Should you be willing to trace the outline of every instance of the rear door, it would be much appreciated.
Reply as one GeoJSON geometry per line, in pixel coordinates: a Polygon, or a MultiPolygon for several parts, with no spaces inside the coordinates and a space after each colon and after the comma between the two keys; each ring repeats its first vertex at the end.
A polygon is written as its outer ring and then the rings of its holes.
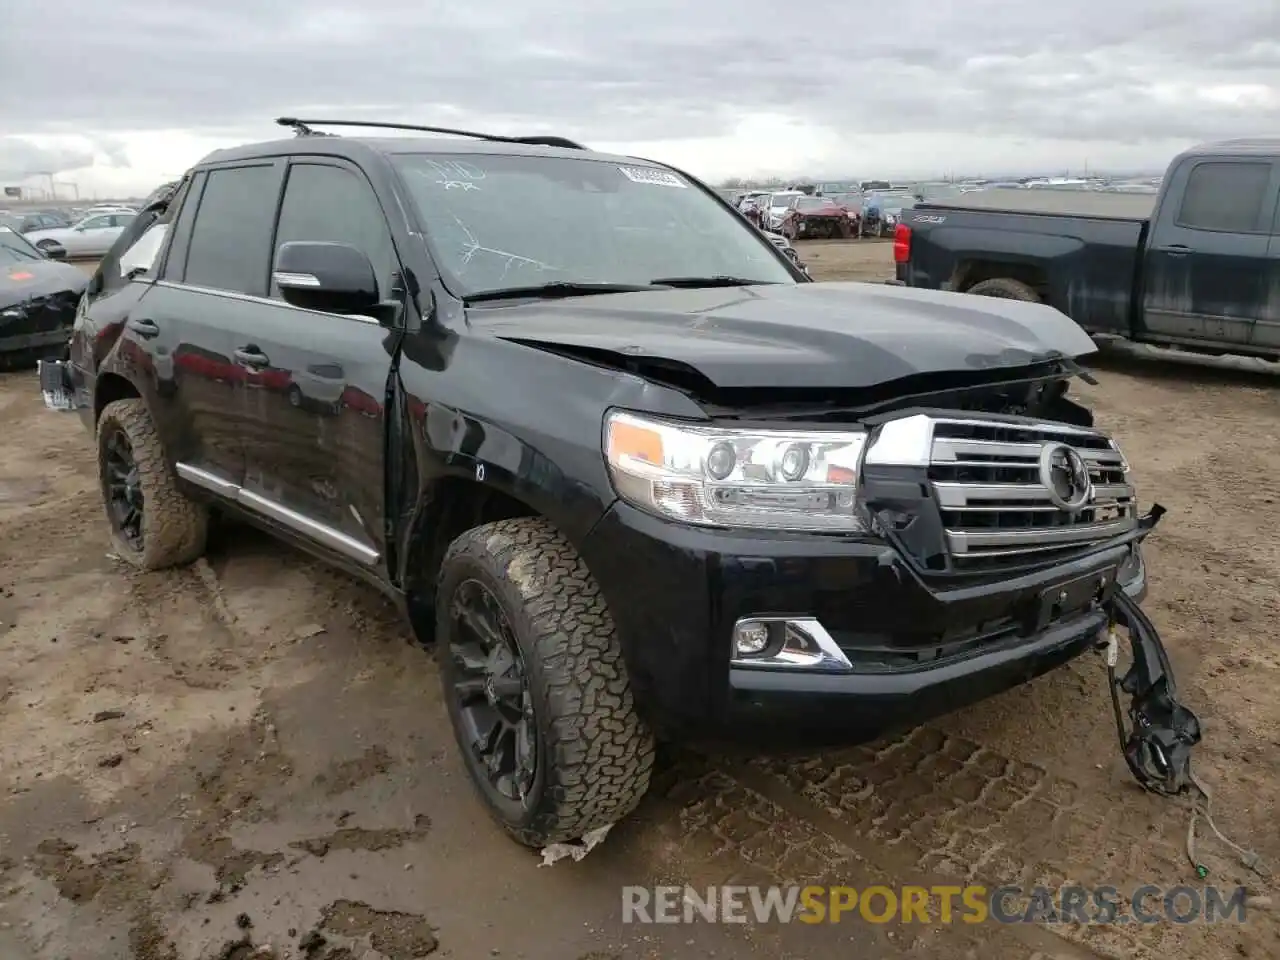
{"type": "Polygon", "coordinates": [[[1171,176],[1166,194],[1176,202],[1161,204],[1146,255],[1143,322],[1149,334],[1175,342],[1224,346],[1249,344],[1265,308],[1268,288],[1268,249],[1278,187],[1277,165],[1267,158],[1192,158],[1185,160],[1171,176]]]}
{"type": "MultiPolygon", "coordinates": [[[[238,317],[231,346],[234,354],[254,359],[240,388],[249,417],[244,434],[246,465],[243,496],[251,506],[323,546],[368,568],[382,568],[385,545],[385,402],[397,334],[368,317],[339,315],[298,308],[285,303],[273,281],[261,308],[238,317]]],[[[335,158],[307,157],[289,163],[272,251],[289,241],[342,242],[364,251],[376,268],[382,299],[391,299],[400,270],[386,216],[369,181],[357,167],[335,158]]],[[[264,269],[274,258],[264,258],[264,269]]]]}
{"type": "Polygon", "coordinates": [[[159,280],[131,317],[132,336],[143,338],[154,358],[159,391],[164,397],[164,429],[181,477],[228,496],[243,479],[245,461],[243,435],[246,423],[243,393],[237,389],[248,374],[234,359],[235,332],[253,324],[254,315],[270,308],[265,298],[273,219],[283,176],[284,161],[268,160],[214,168],[195,175],[191,196],[179,212],[159,280]]]}

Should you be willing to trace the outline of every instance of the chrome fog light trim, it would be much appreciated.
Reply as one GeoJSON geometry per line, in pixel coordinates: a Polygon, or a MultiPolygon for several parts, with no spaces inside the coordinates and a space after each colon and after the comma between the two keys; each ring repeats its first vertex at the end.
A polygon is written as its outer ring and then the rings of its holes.
{"type": "Polygon", "coordinates": [[[732,666],[765,669],[810,669],[851,671],[853,666],[838,645],[817,619],[801,617],[753,617],[737,620],[733,632],[732,666]]]}

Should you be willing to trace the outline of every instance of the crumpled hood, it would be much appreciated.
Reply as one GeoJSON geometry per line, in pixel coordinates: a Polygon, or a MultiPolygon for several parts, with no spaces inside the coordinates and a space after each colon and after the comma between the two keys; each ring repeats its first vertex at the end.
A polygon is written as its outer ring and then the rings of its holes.
{"type": "Polygon", "coordinates": [[[859,282],[824,283],[687,290],[660,290],[470,308],[468,318],[475,331],[536,346],[605,350],[627,357],[673,361],[693,368],[718,387],[864,388],[919,374],[980,371],[1023,366],[1057,357],[1079,357],[1096,351],[1091,338],[1068,317],[1047,305],[859,282]]]}

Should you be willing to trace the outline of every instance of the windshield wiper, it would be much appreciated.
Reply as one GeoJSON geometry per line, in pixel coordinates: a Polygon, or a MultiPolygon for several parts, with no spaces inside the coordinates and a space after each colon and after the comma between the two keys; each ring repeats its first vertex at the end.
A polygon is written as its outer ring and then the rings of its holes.
{"type": "Polygon", "coordinates": [[[772,281],[763,281],[724,275],[699,277],[695,276],[660,278],[652,280],[652,284],[681,288],[706,288],[757,285],[765,285],[773,283],[772,281]]]}
{"type": "Polygon", "coordinates": [[[589,295],[646,291],[661,288],[660,284],[636,284],[581,282],[553,282],[543,284],[506,288],[479,292],[465,297],[465,301],[469,303],[526,298],[562,298],[589,295]]]}

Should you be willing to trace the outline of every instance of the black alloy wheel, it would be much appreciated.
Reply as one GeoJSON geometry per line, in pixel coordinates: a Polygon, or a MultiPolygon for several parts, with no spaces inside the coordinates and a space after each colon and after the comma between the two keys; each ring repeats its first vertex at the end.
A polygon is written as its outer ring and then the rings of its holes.
{"type": "Polygon", "coordinates": [[[526,667],[508,618],[495,594],[477,579],[469,578],[460,583],[453,593],[448,617],[447,654],[452,659],[451,692],[455,700],[461,742],[471,747],[467,760],[493,805],[518,817],[527,813],[534,802],[538,770],[538,733],[526,667]]]}
{"type": "Polygon", "coordinates": [[[104,440],[103,482],[109,517],[114,529],[133,549],[141,551],[143,547],[144,502],[140,472],[129,438],[122,429],[114,428],[104,440]]]}

